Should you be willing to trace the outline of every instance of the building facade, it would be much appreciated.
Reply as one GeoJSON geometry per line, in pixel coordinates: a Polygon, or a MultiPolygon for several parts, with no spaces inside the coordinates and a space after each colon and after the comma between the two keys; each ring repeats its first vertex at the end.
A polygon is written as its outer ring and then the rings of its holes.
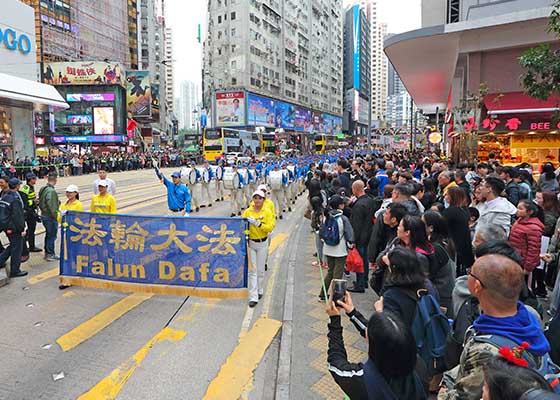
{"type": "Polygon", "coordinates": [[[345,10],[344,37],[344,100],[346,107],[343,120],[343,129],[353,136],[357,135],[367,138],[369,129],[370,117],[371,76],[370,31],[369,20],[358,3],[345,10]]]}
{"type": "Polygon", "coordinates": [[[195,82],[189,81],[182,81],[180,87],[180,94],[176,112],[179,123],[179,127],[182,129],[195,129],[196,125],[197,113],[192,112],[196,110],[199,113],[200,98],[199,87],[195,82]]]}
{"type": "Polygon", "coordinates": [[[556,97],[541,102],[531,98],[525,94],[519,78],[525,72],[519,63],[519,57],[531,48],[544,44],[559,45],[558,39],[547,30],[549,17],[553,9],[553,0],[505,0],[501,1],[459,0],[442,1],[424,0],[422,4],[422,29],[391,37],[386,43],[385,50],[418,107],[429,113],[446,111],[453,118],[446,118],[450,148],[456,160],[487,160],[490,152],[503,162],[515,165],[525,161],[535,165],[547,159],[557,159],[560,155],[560,139],[556,139],[557,126],[553,114],[559,101],[556,97]],[[458,107],[464,100],[474,98],[464,112],[458,107]]]}
{"type": "Polygon", "coordinates": [[[172,31],[170,27],[166,27],[164,32],[165,34],[164,42],[165,76],[165,99],[166,113],[172,115],[174,112],[174,87],[173,44],[173,38],[172,31]]]}
{"type": "Polygon", "coordinates": [[[245,90],[274,99],[283,100],[315,110],[342,116],[342,73],[343,53],[342,0],[304,0],[230,1],[220,0],[208,2],[207,29],[203,50],[203,100],[205,107],[211,107],[215,91],[232,90],[245,90]]]}

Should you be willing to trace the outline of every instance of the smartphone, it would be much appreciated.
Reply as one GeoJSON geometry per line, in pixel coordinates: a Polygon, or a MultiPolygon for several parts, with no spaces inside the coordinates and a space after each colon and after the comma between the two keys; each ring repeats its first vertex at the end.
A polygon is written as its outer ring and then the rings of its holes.
{"type": "Polygon", "coordinates": [[[336,306],[340,307],[337,302],[338,300],[342,300],[344,299],[347,288],[347,281],[343,279],[333,279],[332,282],[333,288],[332,295],[332,299],[336,306]]]}

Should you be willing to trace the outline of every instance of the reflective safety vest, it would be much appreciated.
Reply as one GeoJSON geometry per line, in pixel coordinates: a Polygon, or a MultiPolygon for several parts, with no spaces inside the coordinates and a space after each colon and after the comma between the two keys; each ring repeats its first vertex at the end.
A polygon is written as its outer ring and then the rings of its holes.
{"type": "Polygon", "coordinates": [[[28,203],[30,207],[34,208],[36,196],[36,191],[35,193],[34,187],[27,184],[23,184],[20,190],[27,195],[28,199],[28,203]]]}

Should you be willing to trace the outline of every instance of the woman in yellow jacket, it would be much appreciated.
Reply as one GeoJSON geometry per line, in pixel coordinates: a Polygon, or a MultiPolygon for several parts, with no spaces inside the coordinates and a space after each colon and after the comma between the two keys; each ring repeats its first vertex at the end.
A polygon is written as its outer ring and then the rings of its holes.
{"type": "Polygon", "coordinates": [[[268,249],[268,236],[275,227],[276,219],[274,213],[268,208],[263,207],[264,201],[266,196],[262,191],[258,190],[253,193],[251,206],[244,211],[242,216],[248,220],[249,224],[249,251],[252,268],[250,268],[248,276],[249,280],[248,284],[249,288],[249,307],[254,308],[263,295],[263,286],[265,265],[268,249]]]}
{"type": "Polygon", "coordinates": [[[66,195],[67,201],[61,204],[60,207],[59,217],[58,218],[60,224],[61,218],[66,212],[70,210],[75,211],[84,211],[84,208],[82,204],[79,200],[79,191],[77,185],[69,185],[66,189],[66,195]]]}

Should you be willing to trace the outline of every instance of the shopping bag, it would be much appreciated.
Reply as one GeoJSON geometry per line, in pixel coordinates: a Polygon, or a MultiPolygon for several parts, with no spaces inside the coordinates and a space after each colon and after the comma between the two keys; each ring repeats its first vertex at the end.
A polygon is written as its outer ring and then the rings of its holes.
{"type": "Polygon", "coordinates": [[[346,261],[346,270],[349,272],[364,273],[364,267],[362,258],[357,249],[354,247],[348,251],[348,255],[346,261]]]}

